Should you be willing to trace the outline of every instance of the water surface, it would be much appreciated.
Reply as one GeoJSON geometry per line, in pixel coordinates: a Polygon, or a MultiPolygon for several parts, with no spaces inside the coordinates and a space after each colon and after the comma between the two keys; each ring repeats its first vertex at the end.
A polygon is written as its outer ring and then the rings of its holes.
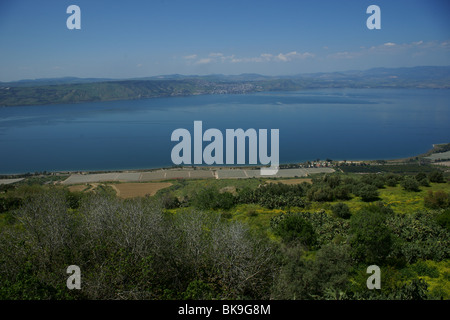
{"type": "Polygon", "coordinates": [[[42,171],[145,169],[172,165],[170,154],[175,143],[170,140],[172,131],[178,128],[186,128],[193,133],[193,121],[203,120],[203,129],[213,128],[224,129],[280,129],[280,163],[288,163],[329,158],[334,160],[369,159],[390,159],[417,155],[430,149],[434,143],[450,142],[450,90],[372,89],[327,89],[292,92],[271,92],[242,95],[214,95],[57,105],[10,107],[0,108],[0,174],[42,171]]]}

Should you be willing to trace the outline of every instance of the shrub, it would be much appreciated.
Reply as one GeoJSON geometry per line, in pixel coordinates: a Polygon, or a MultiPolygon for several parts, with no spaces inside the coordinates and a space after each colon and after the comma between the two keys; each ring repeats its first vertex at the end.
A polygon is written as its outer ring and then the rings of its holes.
{"type": "Polygon", "coordinates": [[[329,201],[333,201],[334,197],[333,190],[328,186],[315,186],[313,185],[309,191],[308,189],[307,195],[307,199],[310,201],[324,202],[329,201]]]}
{"type": "Polygon", "coordinates": [[[384,213],[372,206],[371,209],[365,208],[353,215],[350,221],[350,242],[353,254],[357,261],[364,262],[368,264],[374,264],[379,265],[384,263],[391,250],[393,243],[393,235],[385,223],[386,217],[384,213]]]}
{"type": "Polygon", "coordinates": [[[434,192],[430,189],[427,194],[424,198],[424,202],[425,206],[434,209],[442,208],[446,208],[450,206],[450,194],[448,194],[443,191],[438,191],[434,192]]]}
{"type": "Polygon", "coordinates": [[[447,229],[447,231],[450,231],[450,209],[448,209],[438,214],[438,216],[436,218],[436,222],[443,228],[447,229]]]}
{"type": "Polygon", "coordinates": [[[277,225],[274,231],[276,235],[280,236],[283,242],[287,244],[291,244],[294,242],[298,242],[304,245],[309,247],[314,245],[317,241],[317,236],[310,222],[309,222],[303,218],[298,214],[286,214],[277,225]]]}
{"type": "Polygon", "coordinates": [[[443,174],[441,171],[434,171],[429,174],[429,179],[431,182],[438,183],[443,183],[445,182],[443,174]]]}
{"type": "Polygon", "coordinates": [[[350,196],[351,191],[351,187],[346,185],[342,185],[337,187],[332,191],[335,199],[343,200],[347,200],[351,199],[351,194],[350,196]]]}
{"type": "Polygon", "coordinates": [[[415,177],[415,178],[420,185],[423,186],[427,187],[431,185],[429,185],[429,180],[427,176],[424,172],[419,172],[415,177]]]}
{"type": "Polygon", "coordinates": [[[336,205],[332,206],[332,211],[334,216],[340,218],[344,219],[348,219],[351,217],[351,213],[349,208],[348,205],[347,205],[343,203],[337,203],[336,205]]]}
{"type": "Polygon", "coordinates": [[[345,290],[348,284],[348,280],[351,269],[351,261],[348,246],[330,244],[318,250],[314,260],[304,257],[304,252],[298,247],[289,247],[285,249],[286,263],[281,267],[280,273],[275,282],[274,295],[274,299],[315,299],[318,297],[330,296],[335,297],[345,290]]]}
{"type": "Polygon", "coordinates": [[[192,202],[195,207],[199,209],[205,210],[210,209],[222,209],[227,210],[234,206],[235,202],[235,197],[231,193],[227,192],[220,193],[217,189],[213,188],[207,188],[200,191],[193,197],[192,202]]]}
{"type": "Polygon", "coordinates": [[[386,179],[386,185],[390,187],[394,187],[398,184],[398,180],[394,178],[390,178],[386,179]]]}
{"type": "Polygon", "coordinates": [[[419,184],[416,179],[415,179],[411,177],[405,177],[405,179],[401,182],[401,186],[407,191],[416,192],[420,191],[419,184]]]}
{"type": "Polygon", "coordinates": [[[377,200],[379,197],[379,193],[377,187],[370,185],[365,184],[361,186],[354,191],[355,194],[361,197],[361,200],[365,202],[369,202],[377,200]]]}
{"type": "Polygon", "coordinates": [[[398,246],[393,254],[405,256],[406,262],[413,263],[419,259],[440,261],[450,256],[450,238],[449,231],[438,223],[437,218],[440,216],[435,212],[432,211],[428,212],[420,212],[409,214],[397,214],[389,216],[386,221],[389,228],[399,238],[398,246]]]}
{"type": "Polygon", "coordinates": [[[287,185],[279,183],[273,183],[264,185],[254,190],[247,188],[238,191],[237,203],[241,203],[252,204],[250,203],[258,204],[269,209],[291,207],[304,207],[304,202],[301,196],[305,193],[303,185],[287,185]]]}
{"type": "Polygon", "coordinates": [[[176,196],[171,193],[163,193],[165,194],[161,195],[160,200],[163,208],[168,209],[173,209],[177,208],[181,206],[181,204],[179,200],[176,196]]]}
{"type": "Polygon", "coordinates": [[[385,179],[383,175],[377,174],[366,174],[368,175],[363,175],[362,180],[363,183],[371,185],[376,187],[377,188],[383,188],[385,183],[385,179]]]}

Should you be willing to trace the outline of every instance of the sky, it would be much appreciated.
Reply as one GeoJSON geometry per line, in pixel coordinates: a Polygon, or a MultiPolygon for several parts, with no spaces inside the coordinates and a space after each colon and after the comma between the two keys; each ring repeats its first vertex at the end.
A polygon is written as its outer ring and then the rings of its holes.
{"type": "Polygon", "coordinates": [[[450,65],[450,0],[238,0],[129,0],[125,1],[103,0],[0,0],[0,81],[73,76],[85,78],[111,78],[118,79],[173,74],[193,75],[257,73],[267,75],[288,75],[317,72],[329,72],[349,70],[364,70],[376,67],[409,67],[423,65],[450,65]],[[381,11],[381,29],[367,29],[366,22],[371,15],[365,12],[370,5],[377,5],[381,11]],[[81,29],[67,29],[66,21],[72,15],[65,12],[70,5],[78,5],[81,12],[81,29]]]}

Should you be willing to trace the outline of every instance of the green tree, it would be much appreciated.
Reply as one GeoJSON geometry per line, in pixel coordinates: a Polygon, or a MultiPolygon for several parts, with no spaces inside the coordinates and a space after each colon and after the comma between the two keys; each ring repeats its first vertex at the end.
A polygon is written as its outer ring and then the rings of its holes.
{"type": "Polygon", "coordinates": [[[416,192],[420,191],[419,184],[417,180],[411,177],[405,177],[401,183],[401,186],[407,191],[416,192]]]}
{"type": "Polygon", "coordinates": [[[442,209],[446,208],[450,206],[450,194],[446,193],[446,192],[438,190],[439,191],[434,192],[430,189],[427,194],[424,198],[424,202],[425,206],[429,208],[436,209],[442,208],[442,209]]]}
{"type": "Polygon", "coordinates": [[[306,246],[310,247],[316,244],[317,240],[317,236],[310,222],[309,222],[303,218],[298,214],[286,214],[276,226],[274,231],[277,235],[281,237],[283,242],[287,244],[291,244],[294,242],[298,242],[306,246]]]}
{"type": "Polygon", "coordinates": [[[416,174],[415,178],[420,185],[422,186],[429,187],[429,180],[426,174],[427,173],[422,172],[418,172],[420,173],[416,174]]]}
{"type": "Polygon", "coordinates": [[[443,173],[440,171],[434,171],[429,174],[429,179],[431,182],[438,183],[443,183],[445,182],[443,173]]]}
{"type": "Polygon", "coordinates": [[[318,250],[314,259],[306,258],[301,248],[297,247],[291,247],[285,248],[284,255],[285,261],[275,282],[274,295],[274,299],[322,299],[329,296],[338,297],[341,293],[345,292],[348,285],[348,280],[351,269],[351,260],[348,246],[329,244],[318,250]]]}
{"type": "Polygon", "coordinates": [[[375,264],[380,265],[384,263],[392,249],[394,240],[392,233],[386,225],[386,215],[374,206],[364,208],[352,216],[350,220],[350,243],[352,248],[352,252],[357,261],[364,262],[368,264],[375,264]]]}
{"type": "Polygon", "coordinates": [[[367,202],[376,201],[379,197],[379,193],[377,187],[376,187],[372,185],[365,184],[361,186],[354,191],[356,195],[360,196],[362,201],[367,202]]]}
{"type": "Polygon", "coordinates": [[[192,201],[193,204],[196,208],[204,210],[211,209],[222,209],[227,210],[234,206],[235,202],[235,197],[231,193],[227,192],[220,193],[216,188],[205,188],[197,193],[193,198],[192,201]]]}
{"type": "Polygon", "coordinates": [[[338,203],[335,205],[331,207],[334,216],[340,218],[344,219],[348,219],[351,217],[351,213],[349,207],[344,203],[338,203]]]}

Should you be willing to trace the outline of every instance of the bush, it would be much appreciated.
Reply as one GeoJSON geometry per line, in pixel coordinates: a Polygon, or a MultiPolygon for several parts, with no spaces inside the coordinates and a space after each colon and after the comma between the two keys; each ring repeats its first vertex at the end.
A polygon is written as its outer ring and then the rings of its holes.
{"type": "Polygon", "coordinates": [[[274,230],[275,234],[281,237],[282,241],[287,244],[291,244],[294,242],[298,242],[306,246],[310,247],[316,244],[317,240],[317,236],[310,222],[307,221],[298,214],[286,214],[276,226],[274,230]]]}
{"type": "Polygon", "coordinates": [[[23,202],[21,198],[13,197],[0,197],[0,213],[2,213],[15,210],[19,208],[22,203],[23,202]]]}
{"type": "Polygon", "coordinates": [[[71,209],[78,209],[80,205],[82,199],[84,195],[84,193],[80,191],[74,192],[67,191],[66,194],[66,199],[68,204],[71,209]]]}
{"type": "Polygon", "coordinates": [[[437,267],[434,266],[424,261],[421,260],[411,266],[412,270],[413,270],[420,276],[427,276],[431,278],[438,278],[440,274],[437,268],[437,267]]]}
{"type": "Polygon", "coordinates": [[[443,183],[445,182],[443,173],[440,171],[434,171],[429,174],[429,179],[431,182],[438,183],[443,183]]]}
{"type": "Polygon", "coordinates": [[[217,189],[213,188],[207,188],[198,192],[192,199],[192,203],[196,208],[204,210],[213,209],[221,209],[228,210],[234,206],[235,202],[235,198],[232,194],[228,192],[220,193],[217,189]]]}
{"type": "Polygon", "coordinates": [[[414,177],[421,186],[429,187],[429,180],[427,176],[424,172],[420,172],[414,177]]]}
{"type": "Polygon", "coordinates": [[[179,200],[176,196],[171,193],[165,193],[160,196],[160,198],[161,204],[163,208],[168,209],[173,209],[177,208],[181,206],[181,204],[179,200]]]}
{"type": "Polygon", "coordinates": [[[304,253],[299,247],[288,247],[285,251],[286,262],[281,268],[280,273],[275,282],[274,295],[274,299],[315,299],[327,296],[331,298],[337,297],[346,290],[351,269],[351,261],[348,247],[339,245],[334,245],[330,244],[318,250],[314,260],[305,258],[304,253]]]}
{"type": "Polygon", "coordinates": [[[313,185],[307,193],[307,199],[310,201],[325,202],[334,200],[334,196],[333,191],[329,186],[321,186],[313,185]]]}
{"type": "Polygon", "coordinates": [[[450,209],[448,209],[438,214],[438,216],[436,218],[436,222],[443,228],[447,229],[447,231],[450,231],[450,209]]]}
{"type": "Polygon", "coordinates": [[[368,174],[362,176],[362,181],[363,183],[371,185],[377,188],[383,188],[385,183],[385,179],[383,175],[377,174],[368,174]]]}
{"type": "Polygon", "coordinates": [[[355,187],[354,193],[358,196],[360,196],[362,201],[367,202],[376,201],[379,197],[379,193],[377,187],[370,185],[364,184],[362,185],[357,186],[359,187],[355,187]]]}
{"type": "Polygon", "coordinates": [[[401,182],[401,186],[407,191],[416,192],[420,191],[419,184],[416,179],[415,179],[411,177],[405,177],[405,179],[401,182]]]}
{"type": "Polygon", "coordinates": [[[347,200],[351,199],[351,194],[350,196],[351,191],[351,187],[346,185],[342,185],[337,187],[332,191],[335,199],[343,200],[347,200]]]}
{"type": "Polygon", "coordinates": [[[351,217],[351,213],[349,208],[348,205],[347,205],[343,203],[338,203],[335,205],[331,207],[334,216],[340,218],[344,219],[348,219],[351,217]]]}
{"type": "Polygon", "coordinates": [[[427,194],[424,198],[424,203],[426,207],[434,209],[445,208],[449,207],[450,205],[450,194],[448,194],[443,191],[438,191],[434,192],[430,189],[427,194]]]}
{"type": "Polygon", "coordinates": [[[431,212],[420,212],[409,214],[397,214],[389,216],[386,221],[389,228],[399,239],[397,248],[393,254],[399,256],[403,256],[408,263],[413,263],[419,259],[439,261],[450,257],[450,236],[449,231],[438,223],[439,216],[437,212],[429,211],[431,212]]]}
{"type": "Polygon", "coordinates": [[[152,198],[122,200],[108,195],[88,194],[82,199],[78,210],[70,210],[64,192],[54,190],[34,195],[27,200],[18,211],[17,225],[3,226],[0,235],[0,299],[81,299],[85,300],[144,299],[268,299],[277,267],[275,263],[276,249],[271,243],[239,222],[228,222],[213,212],[180,210],[175,214],[165,214],[160,208],[160,203],[152,198]],[[67,275],[65,271],[72,264],[78,265],[82,271],[82,290],[66,290],[67,275]]]}
{"type": "Polygon", "coordinates": [[[398,184],[398,180],[394,178],[390,178],[386,179],[386,185],[390,187],[394,187],[398,184]]]}
{"type": "Polygon", "coordinates": [[[337,187],[341,184],[341,179],[339,175],[332,175],[326,174],[323,178],[323,182],[325,182],[329,187],[333,189],[337,187]]]}
{"type": "Polygon", "coordinates": [[[386,215],[379,209],[374,206],[363,209],[352,216],[350,222],[350,242],[353,254],[357,261],[372,264],[380,265],[384,263],[391,251],[393,244],[393,236],[386,224],[386,215]]]}
{"type": "Polygon", "coordinates": [[[239,203],[252,204],[258,204],[269,209],[291,207],[304,207],[304,202],[302,197],[305,192],[303,185],[287,185],[279,183],[269,183],[271,184],[264,185],[254,190],[246,187],[238,192],[237,201],[239,203]]]}

